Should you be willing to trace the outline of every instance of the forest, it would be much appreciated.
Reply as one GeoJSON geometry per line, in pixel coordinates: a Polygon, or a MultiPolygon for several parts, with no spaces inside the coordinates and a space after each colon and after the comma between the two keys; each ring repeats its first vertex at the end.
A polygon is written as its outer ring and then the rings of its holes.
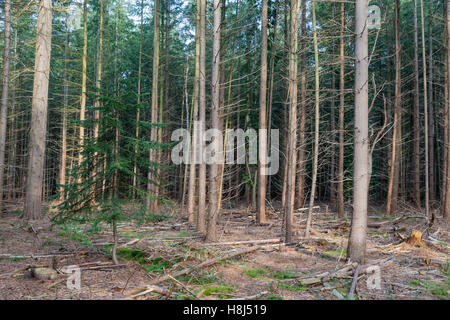
{"type": "Polygon", "coordinates": [[[448,300],[450,296],[450,0],[0,0],[0,66],[2,74],[0,106],[0,300],[448,300]]]}

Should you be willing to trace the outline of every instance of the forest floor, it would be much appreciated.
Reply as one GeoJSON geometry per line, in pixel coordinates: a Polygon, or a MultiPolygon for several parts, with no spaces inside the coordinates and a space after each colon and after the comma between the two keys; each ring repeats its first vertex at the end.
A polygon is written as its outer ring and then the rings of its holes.
{"type": "Polygon", "coordinates": [[[283,237],[280,215],[275,212],[269,213],[267,225],[257,225],[251,212],[245,209],[224,209],[219,224],[219,244],[205,244],[176,209],[168,217],[158,216],[155,222],[140,225],[125,223],[118,225],[120,247],[119,252],[120,265],[111,265],[112,230],[106,225],[99,230],[89,230],[85,225],[52,226],[48,220],[29,224],[18,218],[22,211],[12,208],[0,221],[0,299],[154,299],[286,299],[348,299],[354,277],[356,282],[355,299],[450,299],[450,283],[449,256],[450,244],[449,223],[438,219],[429,230],[423,215],[406,211],[390,219],[383,218],[382,212],[372,207],[370,212],[367,251],[367,263],[380,266],[381,272],[381,288],[375,289],[368,285],[368,278],[373,277],[354,265],[349,267],[345,260],[350,219],[340,220],[323,205],[316,209],[313,219],[313,233],[310,239],[302,239],[306,210],[295,213],[295,223],[299,241],[291,245],[276,242],[283,237]],[[63,266],[78,265],[81,269],[81,289],[71,291],[66,284],[68,275],[61,272],[63,266]],[[49,267],[59,271],[52,280],[39,280],[31,276],[29,270],[33,267],[49,267]],[[406,243],[414,229],[423,232],[422,240],[406,243]],[[220,258],[241,251],[246,252],[227,259],[220,258]],[[175,275],[180,270],[188,270],[184,275],[175,275]],[[356,268],[360,271],[356,281],[354,276],[356,268]],[[159,279],[165,275],[174,275],[176,279],[169,277],[159,279]],[[206,261],[211,262],[205,266],[197,266],[206,261]],[[265,239],[267,243],[261,241],[238,243],[265,239]]]}

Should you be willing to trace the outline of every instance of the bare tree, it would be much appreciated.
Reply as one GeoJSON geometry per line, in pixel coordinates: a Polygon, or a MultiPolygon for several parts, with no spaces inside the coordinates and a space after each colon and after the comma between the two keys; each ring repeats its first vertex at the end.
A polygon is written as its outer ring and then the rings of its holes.
{"type": "MultiPolygon", "coordinates": [[[[159,84],[160,40],[160,0],[154,0],[154,37],[153,46],[154,50],[153,55],[153,64],[152,87],[152,95],[151,118],[152,123],[154,124],[158,123],[158,113],[159,107],[158,103],[159,84]]],[[[147,210],[156,210],[156,194],[157,190],[156,185],[156,175],[153,168],[149,168],[147,185],[148,197],[146,203],[147,210]]],[[[158,138],[158,128],[153,125],[151,129],[150,140],[156,142],[158,138]]],[[[151,164],[156,162],[157,151],[153,148],[149,151],[149,163],[151,164]]]]}
{"type": "Polygon", "coordinates": [[[293,226],[294,197],[295,193],[296,166],[297,150],[296,152],[297,138],[297,102],[298,98],[297,79],[298,55],[297,56],[298,44],[298,27],[299,7],[300,5],[299,0],[291,0],[289,43],[289,74],[288,78],[289,84],[289,95],[288,99],[289,107],[289,113],[288,136],[287,178],[285,209],[285,225],[286,237],[285,239],[287,243],[292,242],[293,238],[293,234],[292,230],[293,226]]]}
{"type": "MultiPolygon", "coordinates": [[[[267,35],[268,15],[267,0],[262,0],[261,29],[261,67],[260,90],[260,100],[259,123],[259,129],[263,130],[267,129],[267,53],[268,42],[267,35]]],[[[266,223],[265,207],[266,191],[267,177],[265,172],[266,168],[265,164],[267,156],[267,135],[263,134],[264,135],[259,134],[259,151],[258,174],[258,205],[256,218],[258,223],[266,223]]]]}
{"type": "Polygon", "coordinates": [[[11,8],[11,4],[10,0],[5,0],[4,5],[4,52],[3,63],[2,86],[1,106],[0,115],[0,215],[2,214],[3,196],[3,183],[5,159],[5,153],[6,135],[8,111],[9,93],[10,58],[11,23],[11,16],[10,12],[11,8]]]}
{"type": "Polygon", "coordinates": [[[41,215],[43,175],[44,164],[47,121],[48,94],[50,66],[52,31],[52,5],[51,0],[40,0],[38,6],[38,14],[36,38],[36,50],[35,59],[31,125],[29,145],[28,176],[26,186],[26,194],[24,210],[24,217],[29,220],[39,219],[41,215]]]}
{"type": "Polygon", "coordinates": [[[368,117],[368,68],[369,64],[368,47],[368,31],[367,27],[368,21],[368,0],[356,0],[355,13],[355,93],[354,148],[353,213],[351,230],[348,245],[348,258],[352,261],[360,263],[364,263],[365,259],[367,228],[368,191],[369,167],[369,156],[368,117]]]}
{"type": "Polygon", "coordinates": [[[398,189],[401,143],[401,133],[402,113],[401,109],[402,103],[401,94],[402,96],[401,87],[401,49],[399,25],[400,11],[400,0],[395,0],[395,16],[394,20],[395,38],[395,86],[394,109],[394,126],[392,144],[389,178],[386,211],[386,216],[388,217],[393,213],[395,214],[398,208],[398,189]]]}
{"type": "Polygon", "coordinates": [[[345,126],[344,122],[345,118],[345,41],[344,37],[345,27],[345,3],[341,1],[340,14],[340,53],[339,57],[340,71],[340,88],[339,125],[339,148],[338,181],[338,202],[337,209],[339,218],[343,218],[345,216],[344,199],[344,154],[345,150],[344,146],[345,138],[345,126]]]}
{"type": "MultiPolygon", "coordinates": [[[[220,54],[221,18],[221,0],[214,0],[213,4],[214,6],[213,41],[212,79],[212,97],[211,120],[211,129],[219,129],[220,81],[219,77],[220,63],[220,54]]],[[[207,229],[206,242],[214,242],[217,238],[216,230],[217,226],[218,208],[218,192],[219,188],[218,183],[219,178],[217,161],[212,161],[210,167],[209,190],[209,206],[207,222],[207,229]]],[[[222,152],[217,140],[216,136],[212,142],[213,147],[213,151],[216,155],[222,152]]]]}

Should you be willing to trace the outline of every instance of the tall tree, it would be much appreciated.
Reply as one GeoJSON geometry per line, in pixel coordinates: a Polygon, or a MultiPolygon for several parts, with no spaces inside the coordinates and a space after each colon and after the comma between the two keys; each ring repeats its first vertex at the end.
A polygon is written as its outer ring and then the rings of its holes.
{"type": "MultiPolygon", "coordinates": [[[[262,0],[261,29],[261,65],[260,88],[260,97],[259,126],[259,130],[267,130],[267,57],[268,38],[267,34],[268,18],[268,13],[267,0],[262,0]]],[[[257,220],[258,223],[262,223],[266,222],[265,209],[267,178],[266,169],[267,147],[267,134],[259,134],[259,150],[258,173],[258,197],[257,220]]]]}
{"type": "Polygon", "coordinates": [[[344,122],[345,118],[345,41],[344,37],[345,27],[345,3],[341,1],[340,12],[340,52],[339,56],[340,74],[340,91],[339,95],[340,99],[339,114],[339,150],[338,173],[338,202],[337,209],[339,218],[343,218],[345,216],[344,201],[344,154],[345,150],[344,146],[345,138],[345,126],[344,122]]]}
{"type": "MultiPolygon", "coordinates": [[[[153,48],[154,48],[153,57],[152,92],[151,119],[153,124],[151,129],[150,140],[153,141],[157,141],[158,137],[158,128],[154,125],[158,123],[158,115],[159,107],[158,103],[159,85],[160,39],[160,0],[154,0],[154,33],[153,48]]],[[[156,196],[157,189],[155,184],[156,176],[152,168],[149,168],[147,185],[148,197],[146,202],[146,206],[148,210],[152,211],[156,209],[156,196]]],[[[155,148],[151,148],[149,154],[149,164],[155,163],[157,154],[155,148]]]]}
{"type": "Polygon", "coordinates": [[[81,148],[79,154],[79,165],[81,165],[84,160],[83,157],[83,148],[85,141],[85,128],[83,123],[85,120],[86,107],[87,89],[87,48],[88,44],[87,31],[87,0],[83,0],[83,41],[82,64],[82,83],[81,87],[80,110],[80,116],[79,116],[81,124],[79,130],[79,135],[81,148]]]}
{"type": "Polygon", "coordinates": [[[320,87],[319,68],[320,70],[319,61],[319,55],[318,42],[317,31],[316,18],[315,1],[317,0],[312,0],[312,13],[313,35],[314,50],[315,80],[315,125],[314,134],[315,138],[314,141],[314,152],[312,184],[311,189],[309,206],[305,232],[305,237],[308,238],[309,236],[311,226],[312,214],[315,199],[317,179],[318,169],[319,145],[320,114],[320,87]]]}
{"type": "Polygon", "coordinates": [[[296,163],[297,153],[296,149],[297,141],[297,102],[298,98],[297,79],[298,57],[297,53],[298,47],[298,25],[299,9],[300,5],[299,0],[291,0],[289,43],[289,65],[288,74],[289,87],[288,106],[289,110],[288,139],[287,176],[285,210],[285,220],[286,242],[289,243],[293,241],[293,223],[294,201],[295,190],[296,168],[296,163]]]}
{"type": "MultiPolygon", "coordinates": [[[[214,8],[213,39],[212,77],[212,89],[211,124],[211,129],[219,129],[220,79],[219,80],[220,60],[220,54],[221,18],[221,0],[214,0],[213,4],[214,8]]],[[[217,233],[218,201],[218,192],[219,188],[218,183],[219,178],[217,158],[215,158],[210,165],[209,192],[209,206],[207,222],[207,230],[206,241],[213,242],[217,240],[217,233]]],[[[216,136],[211,144],[212,144],[212,154],[219,155],[222,151],[216,136]]]]}
{"type": "Polygon", "coordinates": [[[400,166],[401,136],[402,111],[401,104],[402,106],[401,78],[401,49],[399,25],[400,13],[400,0],[395,0],[395,7],[394,27],[395,31],[395,75],[394,120],[394,125],[391,154],[391,164],[389,176],[387,201],[386,210],[386,216],[389,217],[392,213],[396,214],[398,207],[398,187],[400,166]]]}
{"type": "MultiPolygon", "coordinates": [[[[446,12],[446,30],[447,34],[446,49],[446,54],[447,58],[446,61],[446,65],[447,73],[446,71],[448,91],[447,100],[445,106],[447,110],[447,116],[448,118],[447,123],[447,127],[444,128],[444,134],[448,134],[447,142],[450,141],[450,131],[448,127],[450,123],[450,98],[449,100],[450,92],[450,0],[447,0],[446,5],[447,5],[446,12]]],[[[450,148],[448,145],[446,150],[447,154],[446,158],[447,160],[446,172],[446,176],[444,176],[444,180],[446,180],[445,189],[445,200],[443,204],[443,215],[448,221],[450,218],[450,148]]]]}
{"type": "Polygon", "coordinates": [[[419,84],[419,68],[418,47],[418,43],[417,0],[413,0],[414,6],[414,75],[414,93],[413,116],[413,132],[414,136],[413,141],[413,164],[412,168],[413,182],[412,188],[413,198],[415,204],[417,208],[421,208],[420,185],[421,187],[420,180],[420,107],[419,84]]]}
{"type": "Polygon", "coordinates": [[[11,0],[5,0],[4,3],[4,52],[3,63],[2,86],[2,90],[0,116],[0,216],[2,215],[3,205],[3,189],[5,157],[6,132],[7,126],[9,94],[9,86],[10,64],[10,51],[11,29],[11,0]]]}
{"type": "MultiPolygon", "coordinates": [[[[199,106],[200,134],[203,134],[206,124],[206,0],[200,0],[201,7],[200,12],[200,33],[199,37],[200,41],[200,50],[199,63],[200,69],[199,90],[199,106]]],[[[202,233],[206,232],[206,164],[203,158],[200,164],[199,173],[199,181],[198,190],[199,197],[198,201],[197,222],[197,230],[202,233]]],[[[202,135],[200,142],[200,154],[203,155],[205,150],[205,142],[202,135]]]]}
{"type": "Polygon", "coordinates": [[[348,258],[352,261],[360,263],[364,263],[365,259],[367,228],[367,223],[369,164],[369,150],[368,146],[369,142],[368,129],[368,68],[369,64],[368,47],[368,31],[367,27],[368,21],[368,0],[356,0],[355,11],[355,85],[354,138],[354,158],[353,191],[353,210],[352,223],[348,247],[348,258]]]}
{"type": "Polygon", "coordinates": [[[29,220],[39,219],[41,215],[43,177],[46,143],[48,95],[50,67],[52,32],[52,5],[51,0],[40,0],[38,6],[38,13],[36,39],[36,50],[35,59],[31,125],[29,145],[28,176],[26,186],[26,194],[24,210],[24,217],[29,220]]]}

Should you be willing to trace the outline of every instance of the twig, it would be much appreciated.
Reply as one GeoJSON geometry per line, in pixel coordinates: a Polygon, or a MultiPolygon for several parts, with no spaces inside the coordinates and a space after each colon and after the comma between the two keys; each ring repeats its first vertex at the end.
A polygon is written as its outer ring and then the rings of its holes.
{"type": "Polygon", "coordinates": [[[359,273],[361,269],[361,267],[362,266],[358,265],[355,271],[351,287],[348,296],[349,300],[354,300],[354,294],[357,284],[359,273]]]}
{"type": "Polygon", "coordinates": [[[190,294],[198,300],[199,299],[195,293],[194,293],[181,282],[169,275],[170,279],[174,281],[174,282],[180,286],[190,294]]]}

